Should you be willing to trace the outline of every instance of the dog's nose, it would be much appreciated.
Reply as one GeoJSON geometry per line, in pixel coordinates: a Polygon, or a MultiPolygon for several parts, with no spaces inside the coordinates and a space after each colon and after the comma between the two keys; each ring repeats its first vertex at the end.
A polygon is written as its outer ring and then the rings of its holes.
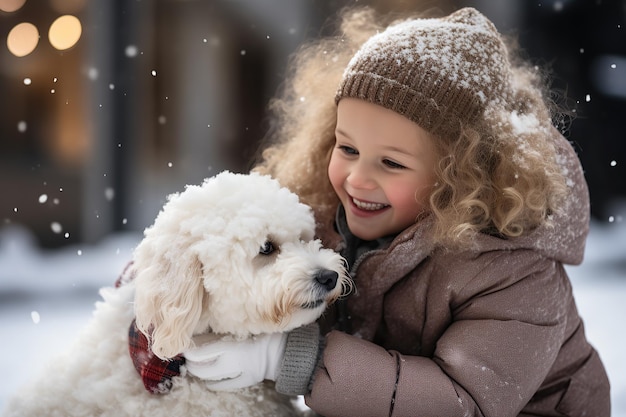
{"type": "Polygon", "coordinates": [[[338,279],[338,273],[335,271],[325,269],[321,269],[315,272],[314,278],[317,282],[324,287],[327,291],[331,291],[336,287],[338,279]]]}

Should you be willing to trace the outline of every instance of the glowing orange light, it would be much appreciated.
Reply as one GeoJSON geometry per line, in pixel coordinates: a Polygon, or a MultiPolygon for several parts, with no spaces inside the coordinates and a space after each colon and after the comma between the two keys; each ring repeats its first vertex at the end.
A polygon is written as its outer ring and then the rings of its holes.
{"type": "Polygon", "coordinates": [[[48,35],[51,45],[58,50],[65,50],[74,46],[78,41],[82,33],[82,25],[77,17],[70,15],[64,15],[55,20],[50,27],[48,35]]]}
{"type": "Polygon", "coordinates": [[[20,9],[24,4],[26,0],[0,0],[0,10],[4,11],[5,12],[14,12],[20,9]]]}
{"type": "Polygon", "coordinates": [[[39,39],[39,33],[36,27],[30,23],[25,22],[17,25],[10,31],[7,37],[7,47],[12,54],[18,57],[22,57],[31,53],[37,46],[39,39]]]}

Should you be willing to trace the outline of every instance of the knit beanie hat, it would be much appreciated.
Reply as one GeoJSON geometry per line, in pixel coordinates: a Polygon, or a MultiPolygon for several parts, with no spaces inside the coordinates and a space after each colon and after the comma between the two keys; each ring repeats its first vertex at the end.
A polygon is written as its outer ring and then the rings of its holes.
{"type": "Polygon", "coordinates": [[[344,97],[359,98],[384,107],[405,116],[436,136],[457,137],[463,124],[476,125],[483,118],[486,107],[501,105],[505,101],[511,77],[506,48],[496,28],[484,15],[472,8],[463,8],[448,16],[441,18],[407,20],[390,26],[384,31],[373,36],[364,43],[348,64],[335,97],[337,103],[344,97]]]}

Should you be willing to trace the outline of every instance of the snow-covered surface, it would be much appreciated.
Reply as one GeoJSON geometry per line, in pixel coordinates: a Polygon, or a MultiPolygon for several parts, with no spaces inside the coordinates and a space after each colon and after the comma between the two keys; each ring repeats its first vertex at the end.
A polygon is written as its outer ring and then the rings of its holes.
{"type": "MultiPolygon", "coordinates": [[[[99,298],[97,291],[99,287],[112,284],[128,261],[135,245],[139,242],[141,234],[124,234],[112,236],[95,245],[77,245],[54,251],[39,251],[25,230],[4,227],[0,232],[0,336],[1,344],[0,367],[2,374],[0,381],[0,410],[12,392],[39,372],[43,364],[65,348],[90,318],[93,305],[99,298]]],[[[568,267],[579,308],[585,321],[588,337],[598,350],[607,368],[612,385],[613,417],[626,417],[626,362],[622,353],[626,344],[626,332],[623,321],[626,316],[626,222],[618,218],[613,223],[593,223],[583,266],[568,267]]]]}

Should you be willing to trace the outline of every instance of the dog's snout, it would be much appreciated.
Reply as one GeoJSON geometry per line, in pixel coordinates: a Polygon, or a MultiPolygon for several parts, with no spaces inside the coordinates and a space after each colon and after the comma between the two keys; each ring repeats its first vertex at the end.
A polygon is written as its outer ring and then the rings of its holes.
{"type": "Polygon", "coordinates": [[[314,277],[316,281],[328,291],[332,290],[336,287],[339,275],[336,271],[325,269],[321,269],[315,272],[314,277]]]}

